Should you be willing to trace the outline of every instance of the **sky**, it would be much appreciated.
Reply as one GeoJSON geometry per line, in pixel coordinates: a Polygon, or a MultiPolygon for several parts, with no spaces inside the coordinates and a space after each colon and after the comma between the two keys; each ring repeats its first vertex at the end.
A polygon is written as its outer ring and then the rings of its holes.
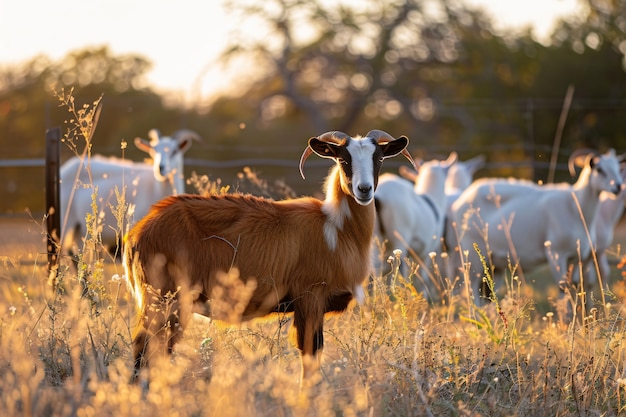
{"type": "MultiPolygon", "coordinates": [[[[184,102],[194,101],[201,97],[210,97],[227,90],[228,85],[237,81],[223,72],[217,61],[237,20],[224,9],[220,0],[0,0],[0,66],[18,64],[41,54],[58,61],[69,52],[92,46],[109,45],[113,54],[141,54],[154,64],[147,76],[148,81],[158,92],[171,93],[184,102]]],[[[483,6],[494,17],[493,21],[499,30],[513,30],[530,25],[540,41],[550,33],[555,18],[581,11],[576,0],[466,0],[469,4],[483,6]]]]}

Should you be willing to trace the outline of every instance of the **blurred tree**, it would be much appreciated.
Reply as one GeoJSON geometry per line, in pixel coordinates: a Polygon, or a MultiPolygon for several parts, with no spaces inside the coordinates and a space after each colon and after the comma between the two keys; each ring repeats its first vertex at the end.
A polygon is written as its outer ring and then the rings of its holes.
{"type": "MultiPolygon", "coordinates": [[[[207,109],[169,105],[144,80],[151,63],[140,55],[113,55],[107,46],[72,52],[58,63],[42,56],[14,68],[0,67],[0,137],[5,157],[43,157],[43,134],[46,127],[63,124],[69,114],[59,106],[52,92],[72,88],[78,106],[103,96],[103,109],[94,140],[94,152],[120,156],[120,141],[142,136],[155,127],[167,134],[182,127],[193,129],[206,139],[194,147],[188,158],[218,160],[281,160],[277,165],[263,167],[262,178],[284,178],[300,192],[311,193],[319,190],[315,175],[305,182],[298,180],[295,165],[305,138],[334,128],[358,135],[376,128],[410,136],[412,152],[426,158],[458,150],[462,159],[484,151],[491,165],[486,174],[544,178],[543,173],[528,168],[548,163],[564,95],[570,84],[576,89],[565,130],[559,159],[562,164],[575,146],[626,147],[626,85],[624,0],[584,0],[588,14],[561,21],[548,46],[537,42],[529,33],[496,33],[486,15],[455,0],[364,0],[358,3],[320,0],[228,0],[231,10],[241,16],[241,25],[256,30],[230,34],[231,45],[223,59],[250,69],[242,79],[238,95],[220,97],[207,109]]],[[[42,171],[3,169],[0,200],[35,207],[31,190],[19,191],[25,178],[42,177],[42,171]]],[[[225,184],[233,184],[244,166],[202,171],[223,179],[225,184]]],[[[144,157],[130,145],[125,155],[131,159],[144,157]]],[[[320,164],[318,169],[320,182],[327,165],[320,164]]],[[[384,169],[395,170],[392,160],[384,169]]],[[[314,160],[308,167],[316,173],[314,160]]]]}
{"type": "MultiPolygon", "coordinates": [[[[72,52],[59,62],[54,62],[44,56],[38,56],[23,64],[12,67],[0,68],[0,139],[3,145],[3,158],[43,158],[45,149],[44,138],[45,130],[53,126],[64,126],[71,116],[65,107],[60,107],[55,94],[64,89],[68,92],[72,87],[77,107],[92,103],[104,94],[101,118],[93,140],[93,151],[121,157],[120,144],[122,140],[132,140],[136,136],[145,136],[149,129],[156,127],[166,132],[180,128],[180,110],[166,108],[161,97],[146,86],[144,76],[150,65],[146,59],[133,55],[113,56],[107,47],[72,52]]],[[[0,174],[3,180],[0,184],[0,196],[10,198],[0,198],[0,211],[6,211],[10,207],[20,212],[25,206],[37,210],[43,206],[43,168],[25,167],[3,168],[0,174]]],[[[126,155],[132,159],[143,157],[142,153],[129,146],[126,155]]],[[[66,159],[73,153],[66,147],[62,146],[62,158],[66,159]]]]}
{"type": "MultiPolygon", "coordinates": [[[[251,1],[230,1],[230,7],[243,18],[241,27],[257,27],[254,37],[238,34],[224,58],[246,57],[264,76],[257,79],[245,94],[246,99],[259,108],[259,128],[280,131],[303,125],[315,132],[337,129],[357,134],[374,127],[411,135],[414,145],[466,151],[489,145],[491,161],[509,166],[497,172],[501,175],[533,176],[532,171],[516,169],[516,163],[525,164],[537,160],[548,160],[565,92],[570,84],[576,85],[576,94],[564,142],[566,152],[577,146],[602,139],[606,145],[622,143],[621,135],[608,137],[598,128],[599,107],[610,120],[602,121],[607,133],[617,126],[619,119],[601,109],[613,97],[623,97],[624,71],[616,60],[618,48],[626,50],[618,32],[626,26],[617,6],[600,0],[591,1],[590,24],[584,18],[562,27],[551,45],[545,46],[533,39],[530,32],[512,35],[495,33],[490,22],[482,13],[456,1],[436,0],[425,2],[416,0],[364,1],[354,5],[342,2],[330,3],[319,0],[270,0],[261,4],[251,1]],[[603,48],[599,40],[611,38],[612,48],[603,48]],[[587,49],[576,48],[583,41],[587,49]]],[[[618,112],[625,106],[621,101],[612,108],[618,112]]],[[[275,140],[284,142],[285,135],[273,134],[275,140]]]]}
{"type": "MultiPolygon", "coordinates": [[[[527,91],[527,95],[533,98],[533,109],[534,139],[540,148],[549,148],[552,144],[565,93],[570,84],[576,89],[564,130],[560,160],[564,163],[571,149],[579,147],[593,148],[603,151],[610,147],[626,148],[626,119],[622,116],[626,110],[626,19],[623,14],[626,4],[624,0],[609,1],[599,0],[581,0],[585,11],[582,15],[567,16],[558,22],[550,40],[550,46],[544,49],[537,57],[538,62],[535,80],[527,91]]],[[[545,152],[537,151],[536,161],[547,161],[551,155],[545,152]]],[[[569,175],[563,173],[560,179],[570,180],[569,175]]],[[[535,178],[546,178],[540,172],[535,178]]]]}
{"type": "Polygon", "coordinates": [[[42,155],[43,147],[41,143],[45,129],[54,125],[62,126],[68,116],[67,109],[60,107],[55,95],[63,89],[74,89],[73,94],[79,107],[84,104],[90,104],[104,94],[102,117],[94,140],[95,150],[108,151],[118,149],[121,139],[131,139],[138,135],[144,135],[157,123],[167,119],[155,115],[155,108],[164,109],[161,97],[145,86],[144,76],[150,64],[143,58],[136,56],[112,56],[107,47],[71,52],[61,62],[55,63],[44,57],[38,57],[20,66],[0,71],[0,133],[9,146],[7,157],[17,153],[21,157],[42,155]]]}
{"type": "Polygon", "coordinates": [[[585,10],[585,14],[578,16],[568,16],[560,20],[552,36],[552,42],[556,45],[569,45],[574,52],[582,53],[588,48],[596,50],[605,44],[611,47],[622,55],[624,68],[626,68],[626,24],[626,0],[579,0],[585,10]]]}
{"type": "MultiPolygon", "coordinates": [[[[522,143],[527,129],[524,110],[520,111],[518,100],[534,82],[539,66],[529,55],[538,55],[543,47],[528,37],[508,39],[496,36],[489,21],[482,13],[458,2],[439,0],[425,2],[416,0],[364,1],[356,5],[304,0],[271,0],[263,3],[234,1],[230,3],[232,9],[243,16],[242,27],[253,25],[258,30],[253,37],[238,34],[225,54],[226,59],[244,56],[266,75],[252,84],[245,96],[260,108],[260,127],[279,129],[280,120],[289,119],[300,124],[305,123],[314,133],[334,129],[363,134],[371,128],[382,128],[394,133],[406,133],[416,140],[411,147],[425,146],[447,148],[463,146],[471,152],[472,145],[492,143],[494,136],[501,143],[522,143]]],[[[522,159],[527,155],[520,144],[522,159]]],[[[273,135],[281,141],[285,135],[273,135]]]]}

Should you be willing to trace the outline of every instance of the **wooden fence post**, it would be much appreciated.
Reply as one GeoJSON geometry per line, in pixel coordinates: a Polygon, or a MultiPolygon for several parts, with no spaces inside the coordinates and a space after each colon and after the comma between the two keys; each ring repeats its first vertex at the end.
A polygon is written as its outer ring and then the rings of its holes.
{"type": "Polygon", "coordinates": [[[56,274],[57,269],[60,244],[60,221],[61,215],[60,211],[59,196],[60,141],[61,131],[60,127],[57,127],[46,130],[45,141],[46,139],[45,172],[46,202],[47,248],[48,264],[48,271],[53,283],[57,280],[52,277],[52,273],[56,274]]]}

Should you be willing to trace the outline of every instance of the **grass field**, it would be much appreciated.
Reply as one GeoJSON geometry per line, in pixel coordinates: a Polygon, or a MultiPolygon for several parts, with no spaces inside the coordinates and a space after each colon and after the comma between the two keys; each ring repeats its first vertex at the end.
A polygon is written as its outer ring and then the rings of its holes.
{"type": "MultiPolygon", "coordinates": [[[[439,415],[462,416],[610,416],[626,414],[626,351],[624,347],[624,285],[617,268],[606,292],[607,303],[571,320],[562,320],[557,304],[558,292],[541,271],[528,278],[528,282],[510,286],[499,301],[499,312],[493,303],[481,309],[459,294],[438,293],[428,301],[417,288],[398,277],[394,290],[384,284],[389,277],[373,277],[371,290],[363,305],[352,305],[346,313],[326,319],[322,373],[309,389],[299,390],[299,355],[289,340],[289,315],[227,328],[197,317],[170,362],[152,371],[150,390],[129,383],[132,365],[130,347],[133,304],[127,295],[120,264],[96,259],[89,265],[89,290],[83,294],[76,274],[70,270],[60,272],[60,291],[54,292],[48,283],[42,228],[36,221],[19,218],[0,219],[0,409],[5,416],[288,416],[418,416],[439,415]]],[[[625,237],[621,225],[617,241],[625,237]]]]}

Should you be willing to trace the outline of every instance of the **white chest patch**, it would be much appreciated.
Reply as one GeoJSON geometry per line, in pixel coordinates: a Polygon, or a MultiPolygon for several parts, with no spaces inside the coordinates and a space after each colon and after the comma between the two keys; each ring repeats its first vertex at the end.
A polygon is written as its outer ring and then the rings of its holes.
{"type": "Polygon", "coordinates": [[[334,201],[326,201],[322,207],[322,210],[327,217],[324,227],[324,236],[327,244],[331,251],[333,251],[337,248],[338,238],[338,233],[343,229],[344,221],[350,218],[351,214],[348,203],[344,197],[337,207],[334,201]]]}
{"type": "Polygon", "coordinates": [[[363,288],[361,285],[357,285],[354,290],[353,295],[355,299],[360,305],[364,303],[365,297],[365,293],[363,288]]]}
{"type": "Polygon", "coordinates": [[[324,236],[327,244],[330,250],[332,251],[336,250],[337,246],[338,232],[336,226],[328,221],[324,225],[324,236]]]}

